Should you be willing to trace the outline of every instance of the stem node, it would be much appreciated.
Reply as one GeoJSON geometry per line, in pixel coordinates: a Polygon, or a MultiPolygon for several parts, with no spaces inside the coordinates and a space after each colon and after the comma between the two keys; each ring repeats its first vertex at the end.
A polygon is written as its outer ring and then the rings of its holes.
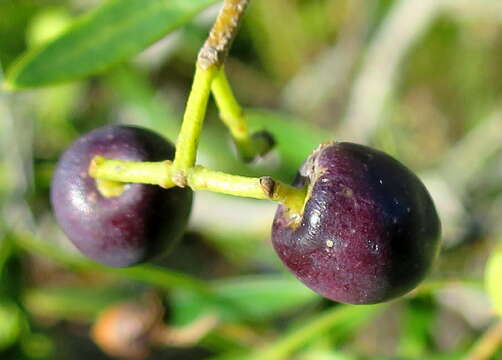
{"type": "Polygon", "coordinates": [[[260,199],[267,199],[281,203],[289,209],[290,213],[301,215],[307,194],[306,188],[297,188],[267,176],[257,178],[233,175],[211,170],[199,165],[186,169],[177,168],[170,160],[155,162],[130,161],[115,159],[107,159],[101,156],[95,156],[92,160],[89,169],[90,175],[102,184],[106,184],[110,195],[117,196],[119,189],[120,183],[138,183],[158,185],[168,189],[174,186],[189,187],[195,191],[206,190],[230,195],[260,199]]]}
{"type": "Polygon", "coordinates": [[[175,170],[172,175],[171,180],[176,186],[183,188],[187,186],[188,182],[187,176],[183,170],[177,169],[179,170],[175,170]]]}
{"type": "Polygon", "coordinates": [[[260,185],[262,188],[266,196],[271,199],[274,197],[274,192],[276,184],[275,180],[269,176],[264,176],[259,179],[260,185]]]}

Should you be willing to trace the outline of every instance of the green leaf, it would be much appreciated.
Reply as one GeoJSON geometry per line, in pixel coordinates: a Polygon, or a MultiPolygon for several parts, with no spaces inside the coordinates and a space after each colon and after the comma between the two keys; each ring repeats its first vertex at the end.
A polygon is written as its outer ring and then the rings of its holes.
{"type": "Polygon", "coordinates": [[[186,324],[203,314],[212,312],[217,313],[219,317],[226,321],[263,321],[287,313],[320,297],[291,276],[281,275],[267,275],[265,276],[252,276],[240,277],[213,283],[213,288],[220,301],[214,301],[214,298],[209,298],[193,292],[185,291],[175,291],[171,298],[173,306],[173,321],[178,324],[186,324]]]}
{"type": "Polygon", "coordinates": [[[409,305],[404,308],[401,320],[401,334],[397,352],[401,358],[414,359],[425,358],[427,354],[427,348],[431,333],[431,329],[434,325],[435,315],[435,305],[430,298],[421,298],[409,299],[409,305]]]}
{"type": "Polygon", "coordinates": [[[74,24],[54,39],[40,48],[30,51],[21,58],[8,72],[5,87],[13,89],[48,85],[77,79],[99,72],[136,54],[171,31],[181,26],[206,7],[217,2],[216,0],[109,0],[100,7],[76,20],[74,24]]]}
{"type": "Polygon", "coordinates": [[[113,304],[126,299],[131,299],[135,295],[131,289],[111,287],[101,288],[97,287],[88,288],[73,286],[50,286],[52,287],[34,288],[25,291],[23,298],[24,305],[29,309],[30,313],[38,314],[47,318],[75,320],[90,322],[102,311],[107,307],[113,304]]]}
{"type": "Polygon", "coordinates": [[[209,296],[213,294],[212,288],[202,281],[185,274],[149,264],[138,265],[125,268],[118,268],[105,266],[82,257],[67,252],[61,249],[47,241],[43,241],[35,237],[30,233],[17,233],[13,238],[17,247],[52,260],[74,271],[97,271],[145,283],[166,290],[170,290],[176,288],[183,288],[209,296]]]}
{"type": "Polygon", "coordinates": [[[489,295],[492,305],[494,308],[495,312],[499,317],[502,316],[502,290],[500,286],[500,280],[502,276],[502,245],[499,245],[492,253],[489,258],[486,265],[485,272],[485,285],[488,296],[489,295]]]}
{"type": "Polygon", "coordinates": [[[284,334],[279,340],[272,344],[256,351],[248,360],[274,360],[291,359],[291,354],[310,341],[328,333],[333,338],[339,338],[343,335],[350,333],[364,324],[386,306],[382,304],[379,305],[339,305],[325,311],[314,316],[311,320],[304,323],[301,327],[295,328],[284,334]]]}
{"type": "Polygon", "coordinates": [[[12,251],[12,242],[10,238],[6,237],[5,237],[1,234],[3,238],[0,242],[0,281],[2,278],[2,274],[6,263],[11,255],[12,251]]]}
{"type": "Polygon", "coordinates": [[[22,331],[25,324],[25,320],[23,314],[19,308],[15,303],[11,301],[3,298],[0,302],[0,351],[7,348],[16,342],[22,331]]]}

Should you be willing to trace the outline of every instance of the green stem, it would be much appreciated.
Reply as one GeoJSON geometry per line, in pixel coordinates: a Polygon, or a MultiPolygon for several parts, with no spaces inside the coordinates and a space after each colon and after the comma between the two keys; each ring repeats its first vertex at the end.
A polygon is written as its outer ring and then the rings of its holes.
{"type": "Polygon", "coordinates": [[[236,99],[226,76],[224,69],[222,68],[215,77],[211,86],[211,90],[215,99],[218,108],[220,113],[220,118],[228,128],[236,142],[241,143],[249,142],[250,135],[247,124],[245,120],[243,110],[236,99]]]}
{"type": "Polygon", "coordinates": [[[211,88],[213,95],[220,113],[220,118],[228,128],[236,145],[237,149],[244,160],[249,161],[258,155],[262,155],[269,151],[273,145],[270,136],[266,137],[262,136],[253,136],[249,131],[246,118],[243,110],[236,99],[226,76],[224,69],[222,68],[215,77],[212,83],[211,88]]]}
{"type": "Polygon", "coordinates": [[[185,186],[186,180],[186,171],[195,165],[197,149],[205,115],[212,81],[221,67],[237,31],[241,19],[249,0],[225,0],[218,16],[203,46],[199,52],[192,88],[187,103],[181,129],[178,138],[174,164],[176,171],[173,181],[180,186],[185,186]]]}
{"type": "MultiPolygon", "coordinates": [[[[237,196],[271,200],[276,201],[286,206],[292,215],[298,215],[302,213],[306,195],[306,189],[298,189],[267,176],[256,178],[232,175],[211,170],[201,166],[196,166],[186,169],[185,184],[194,190],[205,190],[237,196]]],[[[91,162],[88,174],[97,179],[124,183],[129,182],[159,185],[166,188],[172,187],[174,183],[172,178],[176,176],[176,169],[174,164],[169,161],[153,162],[140,162],[109,159],[96,155],[91,162]]]]}
{"type": "Polygon", "coordinates": [[[221,68],[249,0],[225,0],[221,10],[204,45],[199,52],[192,88],[187,102],[182,125],[178,138],[176,152],[173,162],[133,162],[106,159],[98,155],[90,162],[89,174],[96,179],[98,189],[105,197],[118,196],[125,190],[123,183],[138,183],[153,184],[168,188],[176,185],[182,187],[188,186],[195,190],[208,190],[232,195],[277,201],[285,205],[294,218],[298,219],[302,212],[306,196],[306,189],[298,189],[268,177],[252,178],[231,175],[210,170],[200,166],[195,166],[197,150],[210,92],[212,87],[224,121],[229,128],[236,142],[246,156],[253,158],[257,153],[261,154],[264,148],[268,150],[271,146],[270,138],[264,134],[258,136],[250,135],[242,110],[234,96],[224,72],[221,68]]]}
{"type": "Polygon", "coordinates": [[[197,166],[190,170],[188,177],[188,185],[194,190],[206,190],[230,195],[260,199],[267,199],[279,202],[287,206],[293,212],[300,213],[302,209],[306,194],[306,190],[296,188],[266,176],[258,178],[247,177],[228,174],[207,169],[201,166],[197,166]]]}
{"type": "Polygon", "coordinates": [[[196,155],[200,136],[206,111],[210,91],[211,83],[218,70],[215,66],[204,69],[197,65],[194,77],[192,88],[188,99],[181,129],[178,137],[176,153],[174,161],[174,166],[178,169],[184,171],[194,165],[196,160],[196,155]]]}
{"type": "Polygon", "coordinates": [[[173,165],[171,161],[151,162],[136,162],[120,160],[110,159],[97,155],[91,161],[89,168],[89,173],[91,177],[102,180],[106,180],[125,183],[141,183],[145,184],[158,185],[165,188],[169,188],[175,186],[171,179],[173,172],[173,165]]]}

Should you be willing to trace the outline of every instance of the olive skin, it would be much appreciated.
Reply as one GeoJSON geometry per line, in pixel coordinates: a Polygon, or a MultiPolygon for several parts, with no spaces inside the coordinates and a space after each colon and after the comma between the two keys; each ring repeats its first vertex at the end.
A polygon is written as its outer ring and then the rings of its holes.
{"type": "Polygon", "coordinates": [[[123,192],[119,196],[104,197],[96,187],[96,182],[88,173],[89,163],[96,154],[109,158],[136,161],[160,161],[174,158],[175,149],[173,145],[159,135],[146,129],[130,126],[109,126],[94,130],[77,139],[62,156],[54,173],[51,186],[51,201],[56,218],[60,226],[71,241],[83,254],[96,261],[109,266],[118,267],[130,266],[147,260],[163,253],[182,235],[187,223],[192,203],[192,193],[190,189],[180,188],[164,189],[158,186],[139,184],[126,184],[123,192]]]}
{"type": "Polygon", "coordinates": [[[440,250],[440,222],[431,197],[420,179],[403,165],[385,153],[362,145],[332,142],[321,145],[302,166],[293,185],[299,187],[308,186],[309,191],[302,216],[298,217],[291,216],[283,205],[278,207],[272,228],[272,240],[274,248],[282,261],[297,278],[314,291],[327,298],[340,302],[355,304],[369,304],[383,302],[402,295],[414,288],[426,275],[440,250]]]}

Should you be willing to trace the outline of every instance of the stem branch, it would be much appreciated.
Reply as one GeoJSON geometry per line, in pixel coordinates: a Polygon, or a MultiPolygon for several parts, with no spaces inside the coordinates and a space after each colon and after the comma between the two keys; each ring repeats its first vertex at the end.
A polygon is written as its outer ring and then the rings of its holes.
{"type": "Polygon", "coordinates": [[[196,159],[196,154],[204,120],[212,81],[217,72],[214,67],[204,69],[197,65],[194,77],[192,88],[188,99],[180,132],[178,138],[174,163],[175,167],[182,170],[192,167],[195,163],[196,159]]]}
{"type": "Polygon", "coordinates": [[[263,132],[252,134],[249,131],[246,118],[243,110],[234,95],[223,68],[222,67],[213,80],[211,87],[213,95],[220,113],[220,117],[223,122],[229,129],[238,151],[242,158],[246,161],[250,161],[258,155],[263,155],[273,147],[274,143],[272,136],[263,132]]]}
{"type": "MultiPolygon", "coordinates": [[[[202,166],[194,166],[186,170],[186,185],[195,191],[205,190],[237,196],[261,199],[267,199],[278,202],[284,205],[294,214],[301,214],[306,196],[306,189],[298,189],[267,176],[256,178],[233,175],[208,169],[202,166]]],[[[101,156],[95,156],[91,162],[89,169],[89,174],[96,179],[120,182],[130,182],[157,185],[167,188],[174,186],[173,178],[176,174],[176,168],[170,161],[154,162],[143,162],[108,159],[101,156]]]]}
{"type": "Polygon", "coordinates": [[[175,186],[171,179],[173,172],[173,167],[171,161],[155,162],[136,162],[112,159],[108,159],[98,155],[93,158],[89,167],[89,172],[90,176],[97,179],[128,183],[139,183],[155,185],[159,185],[165,188],[169,188],[175,186]]]}
{"type": "Polygon", "coordinates": [[[174,162],[176,173],[173,179],[177,185],[184,186],[186,182],[186,171],[195,165],[197,149],[207,106],[212,81],[218,72],[227,54],[233,39],[236,34],[239,23],[249,0],[225,0],[223,5],[206,41],[200,51],[198,56],[192,88],[187,103],[181,129],[178,137],[177,146],[174,162]]]}
{"type": "Polygon", "coordinates": [[[215,22],[205,43],[199,52],[197,63],[202,69],[207,69],[214,66],[218,67],[222,65],[235,36],[243,14],[250,0],[225,0],[222,8],[215,22]]]}
{"type": "Polygon", "coordinates": [[[248,127],[245,121],[243,110],[237,101],[231,88],[225,73],[224,68],[222,68],[215,77],[211,86],[211,89],[220,113],[220,118],[229,129],[232,135],[236,141],[243,141],[249,137],[249,132],[248,127]]]}

